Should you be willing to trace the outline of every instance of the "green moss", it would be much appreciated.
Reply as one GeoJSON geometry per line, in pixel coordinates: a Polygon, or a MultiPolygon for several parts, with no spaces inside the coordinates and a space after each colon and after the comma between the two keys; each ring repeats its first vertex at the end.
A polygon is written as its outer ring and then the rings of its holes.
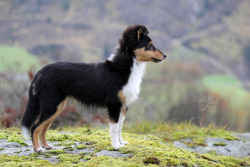
{"type": "Polygon", "coordinates": [[[74,150],[74,148],[70,146],[67,146],[63,148],[63,150],[67,150],[72,151],[74,150]]]}
{"type": "Polygon", "coordinates": [[[6,139],[6,136],[4,132],[1,132],[0,135],[0,139],[6,139]]]}
{"type": "Polygon", "coordinates": [[[0,139],[9,139],[6,141],[11,142],[16,142],[23,146],[27,146],[27,144],[23,141],[24,139],[20,132],[20,129],[13,127],[12,128],[6,129],[2,129],[0,132],[0,139]]]}
{"type": "Polygon", "coordinates": [[[43,155],[46,157],[44,158],[49,158],[53,155],[47,154],[43,155]]]}
{"type": "Polygon", "coordinates": [[[88,148],[86,144],[81,144],[77,146],[76,149],[84,149],[88,148]]]}
{"type": "Polygon", "coordinates": [[[0,134],[0,139],[7,139],[11,136],[16,135],[18,137],[22,137],[20,134],[20,129],[19,128],[11,127],[12,128],[5,129],[1,129],[0,134]]]}
{"type": "Polygon", "coordinates": [[[196,138],[192,138],[191,141],[187,141],[181,140],[181,142],[185,144],[189,147],[193,148],[199,146],[207,147],[207,145],[205,143],[205,139],[202,137],[198,137],[196,138]]]}
{"type": "Polygon", "coordinates": [[[193,138],[192,140],[195,145],[200,146],[206,147],[207,145],[205,143],[206,139],[205,141],[204,137],[195,137],[197,138],[193,138]]]}
{"type": "MultiPolygon", "coordinates": [[[[192,136],[192,141],[196,144],[201,145],[204,141],[204,137],[198,137],[198,135],[205,136],[208,134],[215,137],[221,129],[210,129],[209,133],[207,128],[206,130],[200,130],[196,126],[194,129],[190,130],[185,129],[182,125],[177,125],[170,127],[161,124],[162,127],[151,132],[154,134],[159,134],[161,129],[165,129],[161,138],[151,134],[145,134],[123,133],[123,138],[130,143],[118,151],[124,153],[128,153],[132,155],[132,157],[122,158],[115,158],[103,156],[96,156],[94,153],[103,149],[110,150],[114,150],[111,144],[108,129],[102,130],[98,129],[90,130],[86,127],[82,128],[62,128],[63,131],[70,131],[71,133],[67,134],[59,133],[55,130],[49,131],[48,138],[51,141],[61,141],[61,144],[66,143],[64,144],[69,145],[64,148],[71,149],[70,145],[75,141],[80,142],[87,142],[90,146],[83,144],[79,145],[79,148],[90,147],[96,148],[93,154],[86,153],[78,154],[71,154],[67,153],[63,150],[52,150],[43,155],[47,158],[55,155],[59,160],[59,162],[52,164],[47,161],[42,159],[39,153],[32,153],[29,157],[19,156],[0,155],[0,166],[17,166],[21,165],[26,166],[41,166],[45,167],[50,166],[145,166],[146,163],[149,166],[175,166],[179,165],[188,166],[239,166],[243,165],[248,166],[250,165],[250,158],[245,158],[241,159],[223,156],[219,156],[210,153],[205,155],[199,154],[180,148],[176,147],[169,142],[162,136],[166,136],[166,132],[170,132],[171,138],[177,139],[176,136],[181,137],[181,131],[184,131],[184,137],[189,138],[192,136]],[[186,133],[187,130],[190,133],[186,133]],[[180,131],[176,133],[175,131],[180,131]]],[[[20,129],[8,129],[6,130],[0,130],[0,134],[6,134],[11,138],[17,138],[21,139],[20,133],[20,129]]],[[[225,134],[230,133],[222,131],[225,134]]]]}
{"type": "Polygon", "coordinates": [[[23,146],[28,146],[28,144],[27,144],[23,141],[23,137],[22,137],[19,135],[13,135],[12,137],[11,135],[7,141],[10,142],[16,142],[22,145],[23,146]]]}
{"type": "Polygon", "coordinates": [[[35,153],[31,153],[30,155],[31,159],[33,157],[38,157],[39,155],[39,153],[33,152],[35,153]]]}
{"type": "Polygon", "coordinates": [[[48,140],[51,141],[61,141],[72,140],[74,135],[75,134],[71,134],[59,133],[50,133],[48,136],[48,140]],[[54,135],[49,135],[52,134],[54,135]]]}
{"type": "Polygon", "coordinates": [[[51,150],[47,152],[50,154],[57,155],[65,153],[65,151],[63,150],[51,150]]]}
{"type": "Polygon", "coordinates": [[[228,156],[217,156],[209,154],[206,154],[206,156],[218,162],[219,163],[224,165],[225,166],[230,166],[234,167],[243,166],[250,166],[250,157],[247,157],[240,159],[234,157],[228,156]]]}
{"type": "Polygon", "coordinates": [[[0,155],[0,166],[8,167],[11,166],[54,166],[46,160],[42,160],[41,158],[37,158],[31,157],[29,158],[25,156],[11,155],[7,155],[4,154],[0,155]]]}
{"type": "Polygon", "coordinates": [[[224,143],[213,143],[214,146],[226,146],[228,144],[224,143]]]}
{"type": "Polygon", "coordinates": [[[190,122],[186,122],[178,124],[176,123],[154,123],[146,121],[145,122],[138,124],[139,123],[131,124],[125,124],[125,128],[126,132],[147,134],[148,133],[153,134],[167,141],[172,141],[176,140],[189,138],[199,145],[200,142],[201,146],[204,140],[204,137],[216,137],[223,138],[229,140],[239,140],[238,138],[230,134],[233,132],[228,131],[223,128],[218,127],[213,124],[211,124],[207,127],[198,127],[190,122]]]}
{"type": "Polygon", "coordinates": [[[194,148],[198,145],[195,145],[195,143],[187,141],[180,141],[189,147],[192,148],[194,148]]]}
{"type": "MultiPolygon", "coordinates": [[[[167,143],[160,139],[152,135],[143,135],[129,134],[125,134],[125,138],[126,136],[129,143],[130,144],[120,150],[124,153],[129,153],[135,155],[127,161],[134,162],[135,162],[141,165],[142,165],[144,164],[143,160],[147,157],[157,157],[157,158],[162,166],[177,165],[192,166],[208,164],[211,162],[205,159],[201,158],[197,158],[196,154],[193,153],[184,149],[178,148],[172,145],[167,143]]],[[[215,165],[216,167],[216,164],[212,164],[215,165]]]]}
{"type": "Polygon", "coordinates": [[[159,165],[160,163],[159,159],[155,157],[146,157],[143,161],[143,163],[147,165],[150,164],[155,164],[159,165]]]}
{"type": "Polygon", "coordinates": [[[79,163],[80,159],[80,155],[74,154],[61,154],[56,157],[58,158],[60,162],[70,162],[75,164],[79,163]]]}
{"type": "Polygon", "coordinates": [[[93,157],[89,155],[82,157],[82,159],[87,161],[91,159],[93,157]]]}
{"type": "Polygon", "coordinates": [[[145,166],[143,165],[139,165],[132,162],[128,161],[128,159],[124,158],[115,158],[104,156],[97,156],[99,157],[95,157],[88,161],[84,163],[79,163],[79,167],[81,165],[85,166],[83,165],[90,166],[101,166],[106,167],[104,166],[120,167],[128,167],[141,166],[145,166]]]}
{"type": "Polygon", "coordinates": [[[213,150],[211,150],[207,152],[207,154],[216,155],[217,155],[217,152],[213,150]]]}
{"type": "Polygon", "coordinates": [[[61,146],[69,146],[76,145],[76,143],[71,141],[63,141],[57,144],[54,145],[61,146]]]}

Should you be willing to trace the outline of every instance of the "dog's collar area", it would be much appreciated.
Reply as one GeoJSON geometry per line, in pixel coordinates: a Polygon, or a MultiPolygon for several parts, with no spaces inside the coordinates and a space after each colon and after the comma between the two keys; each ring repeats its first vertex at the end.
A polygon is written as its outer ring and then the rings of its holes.
{"type": "MultiPolygon", "coordinates": [[[[135,58],[134,60],[136,65],[138,66],[143,63],[147,63],[143,61],[139,61],[135,58]]],[[[160,59],[160,61],[161,61],[161,60],[160,59]]]]}
{"type": "Polygon", "coordinates": [[[138,67],[139,64],[136,58],[135,57],[133,61],[135,61],[135,63],[138,67]]]}

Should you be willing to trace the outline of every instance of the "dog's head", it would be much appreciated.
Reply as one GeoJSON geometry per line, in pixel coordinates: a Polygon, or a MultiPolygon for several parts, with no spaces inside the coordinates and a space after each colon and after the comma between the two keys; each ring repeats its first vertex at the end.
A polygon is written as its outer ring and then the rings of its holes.
{"type": "Polygon", "coordinates": [[[147,28],[145,26],[141,25],[132,25],[134,26],[130,26],[123,32],[122,37],[119,42],[120,42],[120,46],[121,46],[125,47],[123,48],[128,54],[133,55],[134,55],[137,60],[140,61],[149,62],[147,61],[155,62],[159,62],[165,59],[166,57],[166,55],[156,48],[153,43],[150,37],[148,36],[149,32],[147,28]]]}

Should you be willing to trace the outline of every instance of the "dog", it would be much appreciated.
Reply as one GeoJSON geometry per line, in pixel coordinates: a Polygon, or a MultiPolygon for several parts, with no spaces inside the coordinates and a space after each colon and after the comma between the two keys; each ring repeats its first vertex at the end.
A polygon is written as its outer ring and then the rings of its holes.
{"type": "Polygon", "coordinates": [[[38,71],[31,83],[28,102],[22,118],[22,132],[24,137],[29,138],[30,134],[35,152],[45,152],[53,147],[48,145],[46,139],[46,133],[54,119],[63,111],[67,97],[73,97],[83,104],[90,107],[98,107],[107,108],[109,114],[111,143],[116,151],[128,143],[123,140],[121,135],[123,124],[128,107],[136,100],[140,91],[140,86],[147,62],[153,62],[158,63],[165,59],[166,55],[156,48],[148,35],[150,31],[143,25],[131,25],[126,28],[119,40],[119,45],[112,55],[103,62],[95,63],[56,62],[45,66],[38,71]],[[41,148],[39,144],[39,134],[41,141],[41,148]]]}

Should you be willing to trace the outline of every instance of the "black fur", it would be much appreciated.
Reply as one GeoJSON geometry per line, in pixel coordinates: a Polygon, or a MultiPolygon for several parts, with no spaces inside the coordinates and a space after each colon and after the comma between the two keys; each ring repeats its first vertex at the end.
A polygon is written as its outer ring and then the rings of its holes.
{"type": "Polygon", "coordinates": [[[121,106],[122,104],[117,94],[128,81],[131,71],[133,65],[134,51],[136,48],[145,46],[144,43],[149,42],[150,38],[147,36],[148,32],[147,28],[142,25],[135,25],[129,27],[124,31],[120,40],[119,41],[120,47],[116,50],[114,59],[111,61],[107,60],[104,62],[90,64],[82,63],[58,62],[45,66],[39,71],[38,71],[31,84],[29,92],[29,98],[25,113],[24,114],[22,120],[22,125],[29,129],[32,127],[31,134],[33,134],[34,130],[42,123],[53,115],[56,111],[58,105],[68,96],[73,97],[88,106],[107,107],[108,109],[110,119],[115,122],[118,122],[121,106]],[[137,39],[138,31],[141,27],[142,31],[140,40],[137,39]]]}

